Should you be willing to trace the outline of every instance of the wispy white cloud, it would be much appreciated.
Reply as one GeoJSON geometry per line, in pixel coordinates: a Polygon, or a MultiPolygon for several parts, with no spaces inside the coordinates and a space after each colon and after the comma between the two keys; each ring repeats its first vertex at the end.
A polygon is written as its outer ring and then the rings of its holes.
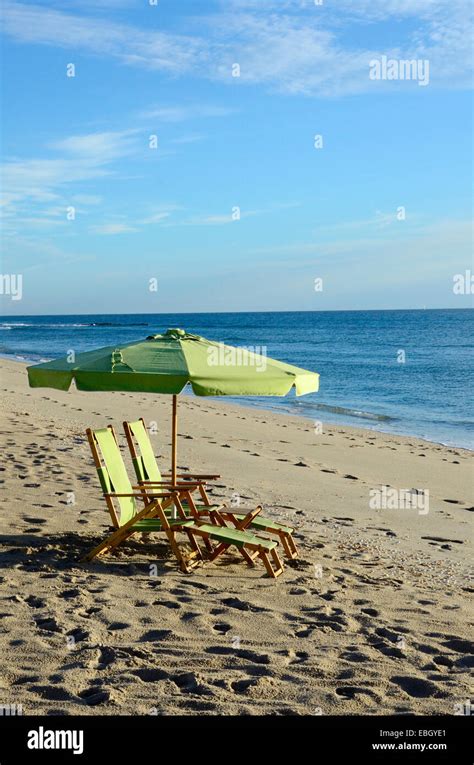
{"type": "MultiPolygon", "coordinates": [[[[335,8],[330,2],[318,7],[308,0],[226,0],[216,14],[200,16],[200,28],[206,30],[206,36],[177,34],[151,29],[143,15],[143,28],[116,22],[100,17],[90,17],[34,5],[27,5],[7,0],[4,4],[4,24],[6,32],[18,41],[45,44],[99,56],[111,57],[128,64],[176,75],[183,74],[231,83],[260,84],[279,92],[327,97],[377,91],[382,87],[411,87],[411,83],[373,83],[368,75],[370,61],[384,54],[398,58],[429,58],[431,63],[431,85],[456,88],[470,86],[471,58],[470,32],[472,15],[471,4],[463,0],[396,0],[375,3],[370,0],[340,0],[335,8]],[[388,23],[395,17],[411,20],[413,31],[398,38],[395,34],[390,47],[349,43],[344,33],[356,20],[361,24],[388,23]],[[241,78],[232,78],[231,67],[236,61],[241,67],[241,78]]],[[[147,114],[160,121],[181,121],[190,115],[185,107],[158,107],[147,114]]],[[[207,116],[221,116],[210,106],[207,116]]],[[[206,116],[206,107],[202,107],[200,116],[206,116]]]]}
{"type": "MultiPolygon", "coordinates": [[[[408,230],[412,231],[418,227],[424,225],[426,221],[418,214],[411,211],[407,214],[405,210],[399,210],[385,211],[376,210],[372,216],[358,220],[340,221],[334,223],[321,225],[315,228],[314,232],[318,237],[327,236],[333,237],[343,234],[347,236],[351,236],[360,231],[365,231],[367,235],[376,234],[389,226],[398,227],[400,232],[408,230]]],[[[397,230],[392,227],[392,231],[397,230]]]]}
{"type": "Polygon", "coordinates": [[[98,205],[102,202],[102,197],[98,195],[90,194],[76,194],[72,195],[71,199],[73,203],[81,204],[89,206],[93,206],[98,205]]]}
{"type": "Polygon", "coordinates": [[[162,224],[166,223],[175,212],[182,209],[179,205],[171,204],[163,204],[154,208],[152,212],[145,217],[136,216],[132,221],[127,221],[124,216],[119,220],[114,220],[91,226],[88,231],[93,234],[112,235],[127,233],[137,233],[142,230],[145,226],[162,224]]]}
{"type": "Polygon", "coordinates": [[[138,229],[125,223],[117,222],[112,222],[110,223],[106,223],[95,226],[90,229],[92,233],[103,235],[117,235],[127,233],[134,233],[138,231],[138,229]]]}
{"type": "Polygon", "coordinates": [[[171,144],[179,145],[183,145],[195,143],[202,141],[205,137],[204,136],[195,134],[196,135],[188,135],[180,136],[169,140],[171,144]]]}
{"type": "Polygon", "coordinates": [[[392,266],[400,271],[402,261],[411,261],[414,270],[422,263],[429,262],[435,250],[441,258],[440,265],[444,267],[449,260],[459,260],[460,254],[470,252],[472,237],[472,221],[461,219],[423,220],[422,216],[414,215],[415,224],[409,225],[405,222],[392,222],[396,228],[377,224],[377,217],[358,221],[343,221],[314,230],[312,241],[295,241],[253,248],[249,251],[252,256],[258,255],[268,263],[268,259],[277,258],[280,264],[293,268],[324,262],[331,267],[337,262],[333,259],[338,257],[344,262],[363,263],[365,270],[371,262],[376,261],[382,266],[388,266],[387,255],[398,254],[392,266]],[[409,243],[410,249],[405,249],[409,243]]]}
{"type": "Polygon", "coordinates": [[[140,222],[144,225],[148,225],[157,223],[161,223],[162,221],[167,220],[170,216],[172,212],[168,212],[162,211],[164,212],[159,212],[152,215],[144,219],[140,222]]]}
{"type": "Polygon", "coordinates": [[[118,157],[122,157],[131,152],[135,147],[133,139],[138,131],[137,129],[128,129],[130,130],[98,132],[80,135],[74,135],[61,140],[56,141],[51,144],[51,148],[64,153],[80,157],[91,163],[103,165],[108,163],[118,157]]]}
{"type": "MultiPolygon", "coordinates": [[[[173,73],[189,70],[206,56],[206,46],[202,41],[191,36],[176,35],[147,28],[146,21],[143,29],[125,24],[112,22],[107,18],[83,16],[38,5],[18,3],[10,0],[5,0],[3,7],[4,27],[7,34],[22,42],[47,44],[68,49],[72,52],[77,51],[88,52],[96,55],[111,56],[127,63],[139,65],[151,69],[160,69],[173,73]]],[[[153,9],[149,8],[151,14],[153,9]]]]}
{"type": "Polygon", "coordinates": [[[347,12],[351,15],[358,15],[367,19],[375,19],[379,20],[394,17],[411,17],[416,16],[427,17],[431,17],[441,11],[448,15],[449,11],[454,12],[458,10],[466,10],[469,3],[462,0],[386,0],[382,3],[377,3],[372,0],[339,0],[339,8],[347,12]]]}
{"type": "Polygon", "coordinates": [[[255,210],[243,210],[238,213],[234,212],[214,214],[198,214],[165,223],[165,227],[178,226],[221,226],[234,223],[236,224],[241,220],[261,214],[261,211],[255,210]]]}
{"type": "Polygon", "coordinates": [[[154,119],[160,122],[166,122],[175,123],[188,121],[198,119],[226,117],[236,114],[237,110],[234,108],[215,105],[193,104],[171,106],[159,105],[140,112],[139,116],[148,119],[154,119]]]}
{"type": "Polygon", "coordinates": [[[50,147],[62,156],[43,159],[7,159],[3,167],[2,174],[6,202],[15,202],[28,199],[38,202],[47,202],[58,198],[58,190],[70,184],[94,179],[110,173],[109,165],[115,160],[132,152],[131,135],[132,131],[117,131],[72,136],[53,143],[50,147]]]}
{"type": "Polygon", "coordinates": [[[76,190],[77,184],[88,183],[107,176],[113,172],[113,163],[133,153],[136,149],[135,136],[136,130],[91,133],[82,135],[75,135],[53,142],[49,147],[57,156],[46,158],[7,158],[1,169],[3,192],[2,216],[7,226],[6,233],[14,233],[17,225],[25,226],[38,225],[45,227],[57,225],[55,218],[61,214],[66,218],[66,208],[71,205],[82,209],[100,204],[101,199],[99,195],[82,194],[76,190]],[[55,214],[47,206],[50,202],[55,202],[55,214]],[[69,198],[69,189],[75,187],[75,193],[69,198]]]}
{"type": "Polygon", "coordinates": [[[288,13],[304,12],[306,17],[310,11],[313,15],[326,16],[334,12],[342,17],[341,11],[350,14],[372,19],[382,19],[394,16],[406,17],[432,14],[440,9],[445,11],[470,4],[464,0],[423,0],[384,0],[384,2],[374,2],[374,0],[337,0],[337,3],[331,3],[323,0],[322,5],[317,5],[314,0],[221,0],[221,5],[224,10],[241,11],[260,11],[266,14],[270,11],[278,11],[288,13]]]}
{"type": "Polygon", "coordinates": [[[428,58],[431,64],[431,86],[454,87],[470,87],[471,81],[470,8],[455,0],[451,5],[443,4],[444,13],[440,13],[440,2],[428,5],[419,3],[418,13],[410,13],[398,2],[387,12],[384,4],[373,4],[382,9],[378,15],[369,15],[371,5],[343,2],[343,7],[337,6],[337,12],[329,6],[327,13],[322,7],[307,13],[264,12],[264,7],[247,12],[227,12],[215,17],[214,24],[223,37],[230,35],[239,40],[232,57],[225,53],[218,69],[221,80],[230,80],[232,60],[240,64],[240,83],[265,84],[273,90],[291,94],[333,96],[378,91],[382,88],[399,88],[414,87],[410,83],[398,81],[374,82],[368,76],[370,62],[384,55],[398,59],[428,58]],[[381,29],[379,45],[363,45],[364,36],[353,36],[350,45],[344,33],[354,20],[364,23],[387,22],[387,30],[381,29]],[[391,17],[403,12],[418,21],[411,33],[399,38],[387,34],[391,17]],[[432,13],[421,14],[421,9],[431,8],[432,13]],[[384,39],[392,39],[391,43],[383,43],[384,39]]]}
{"type": "MultiPolygon", "coordinates": [[[[235,222],[231,214],[216,214],[212,215],[196,216],[182,222],[181,225],[200,226],[215,226],[226,225],[235,222]]],[[[247,217],[250,213],[245,214],[239,217],[247,217]]]]}
{"type": "Polygon", "coordinates": [[[237,224],[240,220],[275,212],[284,209],[296,207],[299,203],[292,202],[290,203],[276,203],[266,209],[252,210],[240,210],[237,214],[237,208],[226,213],[208,214],[186,214],[181,206],[173,204],[162,205],[144,218],[137,216],[129,223],[108,223],[90,228],[91,233],[105,233],[109,234],[139,232],[144,226],[159,225],[165,228],[201,226],[225,226],[233,223],[237,224]]]}

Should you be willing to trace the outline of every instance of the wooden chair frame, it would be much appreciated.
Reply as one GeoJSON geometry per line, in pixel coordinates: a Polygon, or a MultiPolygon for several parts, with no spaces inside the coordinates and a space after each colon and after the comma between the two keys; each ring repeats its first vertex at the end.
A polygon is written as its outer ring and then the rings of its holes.
{"type": "MultiPolygon", "coordinates": [[[[217,552],[212,543],[213,532],[203,521],[191,495],[191,487],[178,485],[174,490],[168,489],[159,493],[144,491],[142,486],[132,486],[133,492],[122,493],[102,491],[113,523],[116,528],[114,532],[81,559],[88,561],[115,548],[131,535],[143,531],[135,525],[142,520],[156,519],[160,521],[160,531],[164,531],[182,570],[188,573],[203,560],[203,555],[195,536],[203,538],[209,553],[209,557],[213,560],[230,546],[232,542],[226,543],[222,549],[217,552]],[[121,497],[131,497],[141,500],[146,506],[122,526],[113,500],[121,497]],[[176,540],[176,534],[179,530],[187,534],[192,552],[185,557],[176,540]],[[170,522],[165,511],[171,505],[175,505],[179,518],[170,522]],[[187,515],[181,501],[183,496],[191,512],[191,517],[187,515]]],[[[269,576],[276,578],[284,571],[276,548],[268,549],[265,539],[244,540],[237,547],[247,563],[253,567],[255,557],[260,557],[269,576]]],[[[86,430],[87,435],[96,468],[99,472],[108,468],[101,456],[94,433],[90,428],[86,430]]],[[[220,527],[229,528],[219,511],[226,511],[226,505],[213,509],[212,523],[216,526],[214,535],[220,527]]],[[[110,430],[118,447],[117,439],[113,427],[109,425],[110,430]]],[[[257,508],[252,512],[254,518],[261,508],[257,508]]]]}
{"type": "MultiPolygon", "coordinates": [[[[168,477],[166,481],[164,477],[171,474],[163,474],[163,481],[139,480],[137,476],[138,485],[143,488],[145,493],[156,487],[166,487],[172,490],[181,491],[181,497],[188,489],[194,493],[198,490],[203,504],[197,507],[200,516],[211,516],[210,508],[214,507],[211,502],[206,489],[207,482],[221,476],[214,474],[198,474],[190,472],[177,474],[177,478],[184,479],[173,485],[168,477]]],[[[286,528],[279,528],[272,525],[259,529],[269,534],[277,536],[288,559],[298,559],[298,551],[291,531],[286,528]]],[[[253,515],[249,512],[236,514],[228,507],[220,510],[221,516],[239,530],[247,530],[258,513],[253,515]]],[[[136,446],[134,437],[128,422],[124,420],[123,425],[126,438],[133,462],[140,460],[140,454],[136,446]]],[[[139,418],[146,432],[147,430],[144,418],[139,418]]],[[[223,552],[226,548],[224,543],[221,546],[223,552]]]]}

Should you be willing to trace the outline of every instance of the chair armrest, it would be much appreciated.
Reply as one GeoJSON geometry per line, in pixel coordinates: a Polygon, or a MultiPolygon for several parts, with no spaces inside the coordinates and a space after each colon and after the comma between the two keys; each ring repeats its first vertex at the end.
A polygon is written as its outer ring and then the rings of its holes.
{"type": "MultiPolygon", "coordinates": [[[[211,480],[216,479],[221,477],[220,474],[199,474],[190,472],[188,473],[181,473],[177,474],[177,478],[192,478],[200,480],[211,480]]],[[[170,476],[172,473],[164,473],[163,476],[170,476]]]]}
{"type": "MultiPolygon", "coordinates": [[[[222,476],[219,474],[207,474],[187,473],[189,474],[184,474],[192,478],[206,480],[212,480],[220,478],[222,476]]],[[[182,477],[181,473],[179,477],[182,477]]]]}
{"type": "Polygon", "coordinates": [[[177,489],[184,488],[186,489],[191,488],[196,488],[201,484],[198,482],[180,482],[174,483],[170,480],[162,481],[149,481],[145,480],[139,482],[139,484],[132,487],[138,489],[142,488],[146,488],[150,487],[157,486],[161,488],[165,488],[176,487],[177,489]]]}
{"type": "MultiPolygon", "coordinates": [[[[117,498],[124,497],[132,497],[140,499],[143,499],[143,494],[139,493],[124,493],[108,492],[103,494],[106,497],[113,497],[117,498]]],[[[148,495],[148,498],[168,498],[173,496],[177,493],[171,490],[170,492],[158,494],[159,493],[155,493],[148,495]]]]}

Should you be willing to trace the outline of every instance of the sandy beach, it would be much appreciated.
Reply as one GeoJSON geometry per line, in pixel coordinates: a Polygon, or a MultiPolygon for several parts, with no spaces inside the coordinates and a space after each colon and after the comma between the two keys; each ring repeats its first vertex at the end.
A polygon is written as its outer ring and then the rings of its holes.
{"type": "Polygon", "coordinates": [[[21,705],[23,714],[375,714],[406,713],[455,715],[471,696],[469,677],[472,664],[472,584],[473,454],[465,450],[361,429],[326,425],[316,434],[312,421],[190,396],[180,396],[179,467],[222,474],[211,493],[218,501],[229,502],[236,492],[246,507],[261,503],[266,514],[295,526],[300,559],[289,563],[276,582],[264,577],[262,567],[248,568],[233,551],[189,575],[181,574],[163,537],[134,538],[115,555],[80,565],[77,558],[104,537],[110,524],[85,434],[86,427],[102,427],[112,422],[119,432],[127,464],[132,470],[121,427],[122,420],[142,417],[159,425],[152,443],[164,469],[169,467],[170,397],[140,394],[63,392],[29,388],[24,364],[1,360],[2,417],[0,574],[2,667],[0,673],[3,703],[21,705]],[[429,492],[429,508],[373,508],[370,492],[383,486],[429,492]]]}

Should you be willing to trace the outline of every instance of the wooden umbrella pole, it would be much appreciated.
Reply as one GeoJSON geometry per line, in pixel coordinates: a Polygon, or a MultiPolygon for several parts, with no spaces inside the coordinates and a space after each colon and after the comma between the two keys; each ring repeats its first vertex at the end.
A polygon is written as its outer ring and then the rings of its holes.
{"type": "MultiPolygon", "coordinates": [[[[177,477],[177,395],[173,394],[172,401],[172,427],[171,458],[171,474],[172,484],[175,485],[177,477]]],[[[173,503],[172,510],[172,517],[175,521],[177,517],[177,510],[175,505],[173,503]]]]}
{"type": "Polygon", "coordinates": [[[177,395],[174,394],[172,401],[172,443],[171,466],[171,470],[172,482],[174,486],[176,484],[177,472],[177,395]]]}

